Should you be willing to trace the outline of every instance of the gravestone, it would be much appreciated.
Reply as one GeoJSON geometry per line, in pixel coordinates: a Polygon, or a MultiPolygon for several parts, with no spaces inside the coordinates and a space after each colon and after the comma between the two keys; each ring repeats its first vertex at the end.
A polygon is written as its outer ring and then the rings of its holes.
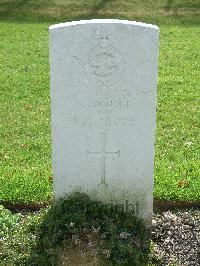
{"type": "Polygon", "coordinates": [[[117,20],[91,20],[87,21],[69,22],[50,26],[50,58],[52,131],[53,147],[53,162],[54,194],[56,199],[76,191],[87,193],[94,199],[113,204],[121,204],[127,211],[131,210],[138,216],[149,222],[152,215],[153,195],[154,144],[156,117],[156,96],[157,76],[158,42],[159,31],[157,26],[136,22],[117,20]]]}

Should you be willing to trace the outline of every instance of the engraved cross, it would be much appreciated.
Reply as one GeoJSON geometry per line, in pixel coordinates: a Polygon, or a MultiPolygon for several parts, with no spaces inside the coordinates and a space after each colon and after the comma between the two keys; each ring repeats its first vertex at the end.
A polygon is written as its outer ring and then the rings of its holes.
{"type": "Polygon", "coordinates": [[[101,156],[101,183],[99,184],[103,185],[101,184],[107,185],[106,180],[106,168],[105,170],[106,166],[105,164],[106,160],[106,155],[113,154],[119,155],[118,156],[119,158],[120,154],[120,150],[115,152],[112,152],[106,151],[106,133],[101,133],[101,151],[87,151],[87,154],[100,154],[101,156]]]}

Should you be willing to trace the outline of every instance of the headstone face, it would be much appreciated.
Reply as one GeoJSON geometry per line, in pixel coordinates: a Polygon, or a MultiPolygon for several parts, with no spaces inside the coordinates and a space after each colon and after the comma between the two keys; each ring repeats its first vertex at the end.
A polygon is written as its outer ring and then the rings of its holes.
{"type": "Polygon", "coordinates": [[[148,221],[152,216],[153,188],[154,141],[156,118],[156,97],[157,75],[158,43],[159,30],[156,26],[135,22],[115,20],[90,20],[54,25],[50,27],[50,56],[51,90],[52,130],[53,148],[53,162],[54,194],[56,199],[76,191],[85,192],[95,199],[114,204],[123,204],[124,210],[134,211],[136,215],[148,221]]]}

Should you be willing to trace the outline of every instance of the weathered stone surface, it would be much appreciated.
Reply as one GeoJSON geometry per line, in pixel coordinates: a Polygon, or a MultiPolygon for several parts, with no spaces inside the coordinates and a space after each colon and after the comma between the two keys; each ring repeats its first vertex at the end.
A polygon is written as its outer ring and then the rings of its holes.
{"type": "Polygon", "coordinates": [[[137,215],[147,220],[151,219],[152,213],[153,172],[154,156],[154,141],[156,118],[156,93],[157,75],[158,41],[159,29],[155,26],[136,22],[115,20],[90,20],[54,25],[50,27],[50,58],[51,80],[52,134],[53,142],[53,163],[54,191],[56,199],[74,191],[86,192],[94,198],[110,203],[123,204],[125,209],[133,209],[137,215]]]}

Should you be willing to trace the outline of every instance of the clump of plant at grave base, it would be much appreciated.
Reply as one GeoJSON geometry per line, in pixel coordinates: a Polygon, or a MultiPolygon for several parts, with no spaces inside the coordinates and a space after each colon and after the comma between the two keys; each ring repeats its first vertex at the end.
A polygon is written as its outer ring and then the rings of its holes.
{"type": "Polygon", "coordinates": [[[3,240],[1,244],[0,260],[7,265],[15,264],[16,265],[49,265],[61,265],[66,262],[69,265],[78,265],[81,260],[82,265],[92,262],[96,265],[147,265],[148,258],[150,253],[150,260],[148,265],[159,265],[160,258],[156,255],[152,246],[149,241],[149,231],[141,221],[137,219],[130,213],[125,213],[120,209],[106,205],[90,200],[86,195],[80,194],[74,194],[67,198],[59,201],[56,205],[47,208],[35,213],[31,213],[24,215],[13,231],[9,231],[7,236],[3,240]]]}
{"type": "Polygon", "coordinates": [[[84,194],[76,193],[66,198],[59,201],[46,213],[40,226],[38,239],[33,255],[29,261],[29,265],[33,261],[41,265],[43,262],[48,263],[59,261],[59,263],[76,263],[78,260],[87,262],[92,261],[101,261],[101,263],[136,265],[146,265],[150,250],[149,235],[149,231],[142,222],[131,213],[127,213],[113,206],[113,207],[94,201],[84,194]],[[43,253],[42,257],[37,255],[43,253]]]}
{"type": "Polygon", "coordinates": [[[8,234],[9,230],[13,229],[19,221],[22,216],[19,214],[12,214],[12,212],[6,209],[1,205],[0,206],[0,240],[8,234]]]}

